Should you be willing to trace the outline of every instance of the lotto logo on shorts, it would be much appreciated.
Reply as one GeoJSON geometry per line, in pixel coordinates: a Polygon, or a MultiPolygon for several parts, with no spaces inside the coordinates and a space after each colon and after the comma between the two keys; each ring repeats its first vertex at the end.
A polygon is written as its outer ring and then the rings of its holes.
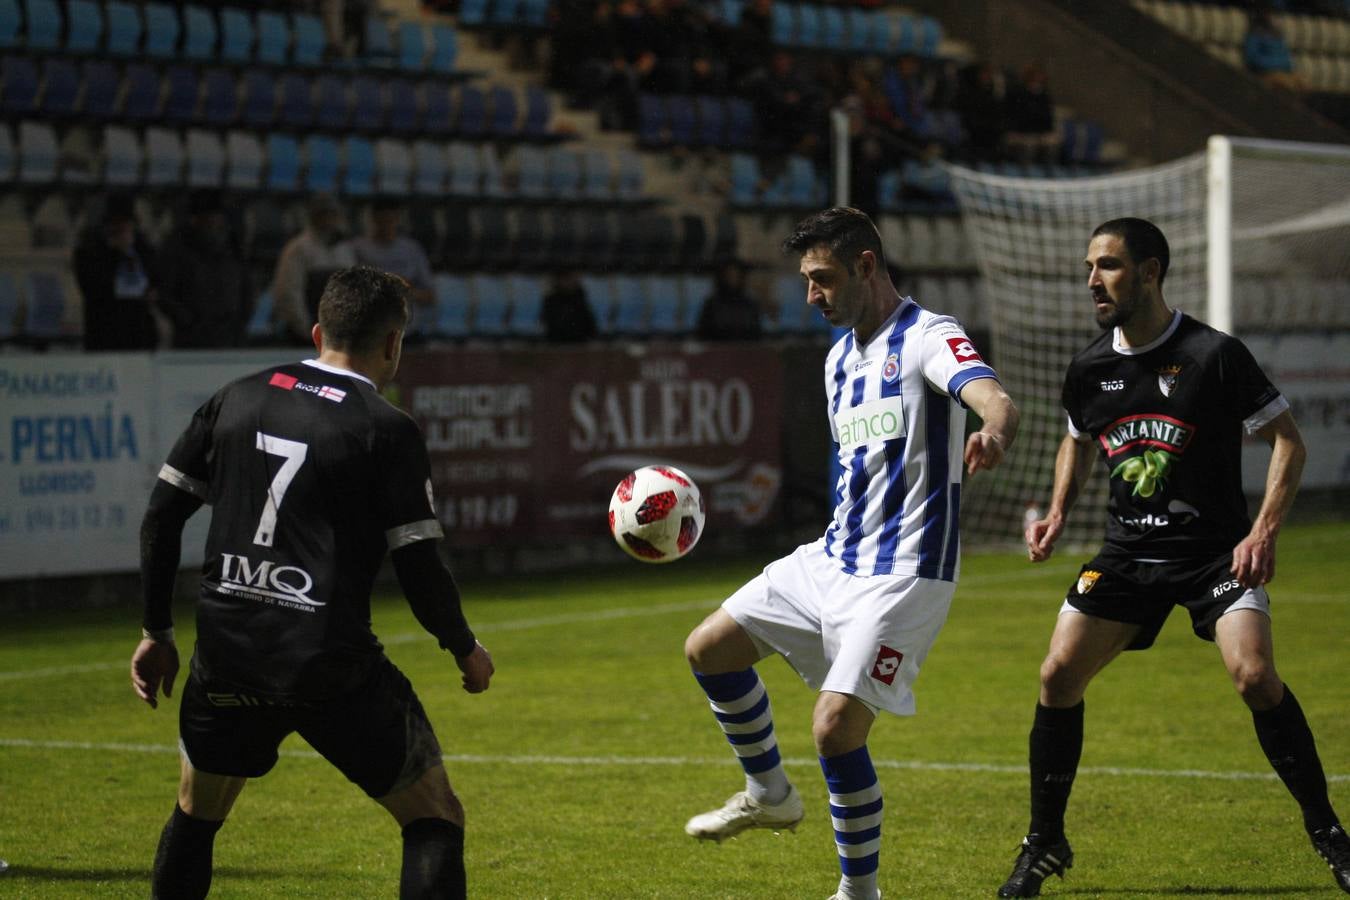
{"type": "Polygon", "coordinates": [[[891,685],[900,667],[903,657],[902,653],[882,644],[871,672],[873,678],[887,685],[891,685]]]}
{"type": "Polygon", "coordinates": [[[978,362],[983,362],[982,358],[968,338],[948,338],[947,342],[952,353],[959,363],[978,362]]]}

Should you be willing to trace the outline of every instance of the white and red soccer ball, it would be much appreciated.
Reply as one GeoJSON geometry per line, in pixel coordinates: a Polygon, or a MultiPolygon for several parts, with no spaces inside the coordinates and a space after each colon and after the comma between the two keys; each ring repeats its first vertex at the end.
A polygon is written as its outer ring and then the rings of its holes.
{"type": "Polygon", "coordinates": [[[679,559],[692,549],[701,535],[705,520],[704,500],[694,481],[681,470],[665,465],[651,465],[637,469],[623,478],[614,491],[609,508],[609,527],[618,545],[631,556],[643,562],[662,563],[679,559]]]}

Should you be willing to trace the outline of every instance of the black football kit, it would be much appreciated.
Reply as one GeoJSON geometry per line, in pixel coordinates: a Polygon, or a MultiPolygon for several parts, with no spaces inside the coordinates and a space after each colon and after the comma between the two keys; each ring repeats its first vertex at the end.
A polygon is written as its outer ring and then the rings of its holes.
{"type": "Polygon", "coordinates": [[[1174,603],[1188,606],[1197,635],[1211,639],[1213,623],[1247,592],[1229,574],[1232,550],[1251,530],[1241,479],[1241,447],[1244,434],[1256,431],[1289,407],[1287,401],[1269,381],[1242,342],[1177,311],[1166,332],[1149,345],[1133,349],[1119,344],[1113,328],[1072,358],[1065,379],[1062,398],[1073,436],[1093,440],[1110,479],[1105,544],[1098,556],[1086,565],[1066,597],[1071,605],[1089,614],[1145,626],[1132,649],[1149,647],[1174,603]]]}

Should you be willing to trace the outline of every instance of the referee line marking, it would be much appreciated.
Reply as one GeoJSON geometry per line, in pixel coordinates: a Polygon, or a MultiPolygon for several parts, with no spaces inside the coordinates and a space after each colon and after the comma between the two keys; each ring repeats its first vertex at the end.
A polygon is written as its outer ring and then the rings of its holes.
{"type": "MultiPolygon", "coordinates": [[[[608,755],[565,756],[559,755],[520,755],[446,754],[442,758],[446,763],[468,765],[551,766],[575,768],[600,768],[611,766],[726,766],[730,757],[701,757],[667,756],[643,757],[608,755]]],[[[1222,780],[1227,781],[1275,781],[1279,777],[1272,772],[1215,771],[1192,769],[1169,770],[1138,767],[1086,766],[1079,769],[1079,774],[1125,777],[1222,780]]],[[[0,738],[0,747],[40,750],[81,750],[85,751],[166,755],[179,753],[178,747],[171,745],[0,738]]],[[[878,768],[897,770],[1010,774],[1026,774],[1026,765],[874,759],[872,764],[878,768]]],[[[818,769],[818,758],[783,758],[784,766],[818,769]]],[[[288,758],[321,759],[314,750],[283,749],[278,754],[288,758]]],[[[1328,782],[1350,782],[1350,774],[1327,774],[1328,782]]]]}

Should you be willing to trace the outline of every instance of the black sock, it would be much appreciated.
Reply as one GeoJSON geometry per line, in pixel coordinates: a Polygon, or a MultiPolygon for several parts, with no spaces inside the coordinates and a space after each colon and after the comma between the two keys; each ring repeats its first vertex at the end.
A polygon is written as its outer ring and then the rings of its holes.
{"type": "Polygon", "coordinates": [[[1251,713],[1260,745],[1274,769],[1301,807],[1306,829],[1310,832],[1333,825],[1338,820],[1329,800],[1326,778],[1316,748],[1314,738],[1300,705],[1290,689],[1285,684],[1284,697],[1273,709],[1251,713]]]}
{"type": "Polygon", "coordinates": [[[403,826],[403,860],[399,900],[463,900],[466,895],[466,878],[463,860],[464,832],[462,827],[445,819],[435,818],[420,818],[403,826]]]}
{"type": "Polygon", "coordinates": [[[198,900],[207,896],[211,884],[213,846],[214,838],[224,822],[210,821],[189,816],[177,806],[162,831],[155,858],[152,879],[152,900],[198,900]]]}
{"type": "Polygon", "coordinates": [[[1037,835],[1041,842],[1052,843],[1063,838],[1065,812],[1081,755],[1083,739],[1084,701],[1065,709],[1046,707],[1038,703],[1029,740],[1031,795],[1031,820],[1028,834],[1037,835]]]}

